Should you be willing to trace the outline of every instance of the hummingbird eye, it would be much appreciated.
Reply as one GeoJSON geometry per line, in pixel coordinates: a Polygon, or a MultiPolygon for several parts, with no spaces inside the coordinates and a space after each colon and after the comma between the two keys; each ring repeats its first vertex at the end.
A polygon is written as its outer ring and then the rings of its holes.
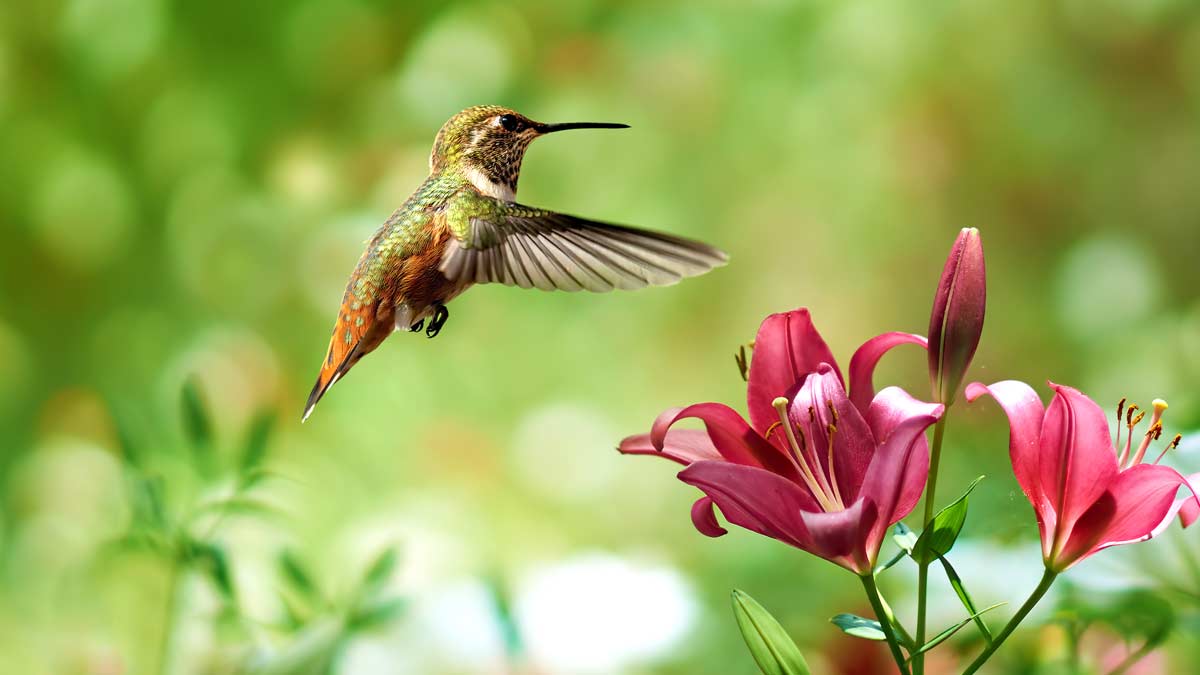
{"type": "Polygon", "coordinates": [[[505,114],[498,117],[498,122],[502,128],[510,132],[515,132],[521,130],[524,126],[520,119],[513,115],[505,114]]]}

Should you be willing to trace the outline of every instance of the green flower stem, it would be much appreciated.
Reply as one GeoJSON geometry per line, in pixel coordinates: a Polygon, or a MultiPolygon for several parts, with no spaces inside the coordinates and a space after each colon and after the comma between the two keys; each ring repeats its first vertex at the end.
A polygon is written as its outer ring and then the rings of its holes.
{"type": "Polygon", "coordinates": [[[181,592],[183,571],[181,563],[175,555],[170,558],[170,566],[165,607],[161,628],[156,671],[159,675],[169,675],[171,668],[173,641],[179,608],[179,596],[181,592]]]}
{"type": "MultiPolygon", "coordinates": [[[[934,516],[935,498],[940,457],[949,411],[949,406],[935,424],[933,441],[930,452],[930,464],[925,494],[922,532],[927,529],[934,516]]],[[[920,562],[918,569],[918,598],[916,640],[918,647],[925,644],[926,636],[927,597],[929,569],[930,562],[920,562]]],[[[924,673],[924,652],[913,656],[913,672],[919,675],[924,673]]]]}
{"type": "Polygon", "coordinates": [[[916,648],[913,638],[904,627],[896,618],[894,612],[881,593],[878,595],[881,607],[887,618],[891,622],[895,629],[901,642],[905,647],[910,652],[916,648]]]}
{"type": "Polygon", "coordinates": [[[908,665],[900,649],[900,644],[893,629],[893,623],[890,617],[890,611],[885,609],[885,605],[874,579],[873,573],[860,576],[866,593],[886,638],[890,650],[899,670],[902,675],[910,675],[908,665]]]}
{"type": "Polygon", "coordinates": [[[993,641],[970,665],[962,675],[970,675],[978,670],[996,651],[1046,593],[1056,578],[1058,573],[1047,567],[1038,586],[993,641]]]}

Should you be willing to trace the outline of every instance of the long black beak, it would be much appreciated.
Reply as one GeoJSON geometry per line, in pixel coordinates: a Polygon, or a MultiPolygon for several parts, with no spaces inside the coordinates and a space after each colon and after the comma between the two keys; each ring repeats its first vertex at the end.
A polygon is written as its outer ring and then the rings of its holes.
{"type": "Polygon", "coordinates": [[[575,123],[541,124],[536,127],[539,132],[543,134],[566,130],[595,128],[600,129],[612,129],[629,128],[629,125],[618,123],[605,123],[577,122],[575,123]]]}

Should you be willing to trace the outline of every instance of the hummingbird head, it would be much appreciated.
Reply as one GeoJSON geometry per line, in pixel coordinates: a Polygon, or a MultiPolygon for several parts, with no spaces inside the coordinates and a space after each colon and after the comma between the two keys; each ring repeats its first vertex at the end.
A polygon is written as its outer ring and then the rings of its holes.
{"type": "Polygon", "coordinates": [[[514,199],[522,160],[528,145],[539,136],[557,131],[585,128],[625,128],[629,125],[610,123],[571,123],[549,124],[534,121],[510,109],[498,106],[476,106],[467,109],[450,118],[442,127],[436,137],[430,159],[430,171],[459,170],[480,191],[491,196],[510,201],[514,199]]]}

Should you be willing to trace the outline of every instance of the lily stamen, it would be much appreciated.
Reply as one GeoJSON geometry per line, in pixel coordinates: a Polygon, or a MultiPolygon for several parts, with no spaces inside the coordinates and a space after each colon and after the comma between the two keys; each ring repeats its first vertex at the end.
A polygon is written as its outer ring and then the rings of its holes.
{"type": "MultiPolygon", "coordinates": [[[[1136,452],[1130,460],[1128,466],[1134,466],[1141,462],[1151,442],[1161,435],[1161,420],[1163,413],[1169,405],[1162,399],[1156,399],[1152,403],[1153,411],[1150,428],[1145,435],[1136,452]]],[[[1145,412],[1141,412],[1135,420],[1135,424],[1143,418],[1145,412]]],[[[1132,434],[1132,426],[1130,430],[1132,434]]]]}
{"type": "Polygon", "coordinates": [[[1157,465],[1166,454],[1169,451],[1178,447],[1182,439],[1182,434],[1177,434],[1167,445],[1153,463],[1157,465]]]}
{"type": "Polygon", "coordinates": [[[1118,466],[1126,466],[1126,462],[1131,455],[1132,445],[1133,430],[1143,417],[1140,413],[1135,420],[1133,415],[1140,409],[1136,404],[1132,404],[1127,408],[1125,425],[1128,430],[1128,435],[1124,446],[1118,458],[1118,466]]]}
{"type": "Polygon", "coordinates": [[[823,509],[827,512],[839,511],[844,509],[833,502],[807,465],[807,462],[802,460],[802,452],[788,416],[788,400],[782,396],[772,400],[772,405],[776,410],[780,418],[780,425],[784,430],[792,452],[789,456],[795,468],[799,471],[807,486],[823,509]]]}
{"type": "Polygon", "coordinates": [[[1115,442],[1115,447],[1120,448],[1121,446],[1121,425],[1122,415],[1127,399],[1123,397],[1118,404],[1116,413],[1117,431],[1115,442]]]}
{"type": "Polygon", "coordinates": [[[838,504],[844,504],[837,481],[834,459],[834,438],[837,431],[836,424],[830,424],[827,428],[827,438],[828,446],[827,455],[829,478],[829,482],[832,488],[833,495],[838,504]]]}

